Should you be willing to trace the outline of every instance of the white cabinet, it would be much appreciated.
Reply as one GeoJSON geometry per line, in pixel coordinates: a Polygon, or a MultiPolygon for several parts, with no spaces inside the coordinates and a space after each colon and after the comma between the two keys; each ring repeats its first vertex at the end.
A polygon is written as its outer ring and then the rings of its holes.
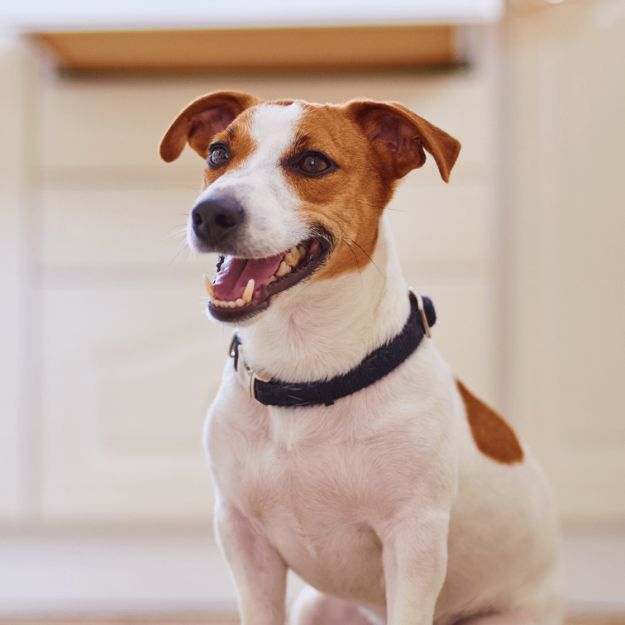
{"type": "Polygon", "coordinates": [[[210,519],[210,484],[201,445],[201,431],[206,409],[217,388],[229,338],[228,332],[203,317],[199,289],[185,284],[178,288],[147,277],[131,285],[122,279],[81,281],[73,277],[66,285],[59,280],[44,289],[43,304],[46,311],[43,332],[42,411],[42,509],[45,520],[129,521],[210,519]]]}
{"type": "Polygon", "coordinates": [[[555,486],[565,518],[576,522],[621,522],[625,516],[624,482],[625,468],[625,386],[622,379],[625,348],[625,246],[625,193],[623,185],[623,146],[625,142],[623,60],[625,56],[625,20],[614,2],[566,3],[541,10],[513,13],[508,25],[509,40],[507,74],[508,161],[511,167],[509,196],[511,260],[508,290],[512,300],[509,336],[508,374],[511,405],[516,414],[524,416],[528,433],[555,486]]]}
{"type": "Polygon", "coordinates": [[[493,221],[489,119],[494,115],[490,79],[480,69],[451,75],[331,76],[303,80],[295,77],[206,79],[191,78],[153,81],[47,79],[42,87],[41,198],[41,373],[41,513],[44,521],[209,523],[211,498],[208,475],[201,449],[201,428],[207,406],[218,385],[230,332],[204,317],[202,273],[213,271],[215,257],[191,257],[182,250],[184,221],[199,189],[202,163],[190,150],[172,166],[161,163],[156,152],[161,135],[180,108],[200,93],[222,88],[247,90],[268,97],[296,96],[317,101],[340,101],[359,96],[404,102],[463,141],[464,149],[449,186],[440,181],[433,159],[407,179],[388,211],[407,273],[415,288],[433,295],[439,317],[434,335],[448,358],[467,382],[492,400],[497,388],[492,320],[495,316],[493,221]]]}
{"type": "Polygon", "coordinates": [[[78,272],[86,268],[95,271],[119,271],[121,280],[129,279],[123,272],[142,271],[160,272],[162,281],[173,280],[175,273],[188,280],[195,274],[197,285],[201,286],[202,271],[212,272],[216,258],[192,254],[186,246],[185,234],[187,213],[197,197],[197,192],[180,185],[165,185],[156,180],[131,184],[122,182],[105,184],[84,174],[72,183],[51,183],[43,185],[42,202],[42,263],[48,272],[78,272]]]}

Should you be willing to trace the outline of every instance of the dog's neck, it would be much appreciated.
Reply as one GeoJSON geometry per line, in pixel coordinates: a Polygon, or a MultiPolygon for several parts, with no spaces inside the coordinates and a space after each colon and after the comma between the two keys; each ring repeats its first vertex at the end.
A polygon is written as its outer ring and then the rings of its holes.
{"type": "Polygon", "coordinates": [[[357,365],[367,354],[381,345],[401,330],[409,314],[409,303],[406,286],[394,247],[389,240],[388,228],[383,218],[372,261],[359,272],[350,272],[334,278],[308,284],[292,293],[286,292],[258,320],[237,330],[244,346],[244,357],[248,365],[259,372],[286,382],[301,382],[325,379],[344,373],[357,365]]]}

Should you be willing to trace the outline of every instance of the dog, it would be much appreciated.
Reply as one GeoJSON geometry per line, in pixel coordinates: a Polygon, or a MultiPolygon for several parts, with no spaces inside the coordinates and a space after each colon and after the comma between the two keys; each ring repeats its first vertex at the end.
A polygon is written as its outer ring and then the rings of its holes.
{"type": "Polygon", "coordinates": [[[294,625],[455,625],[554,625],[562,621],[562,597],[557,518],[549,486],[531,452],[506,422],[458,381],[428,336],[436,315],[430,300],[408,291],[383,213],[399,180],[431,156],[446,183],[461,147],[456,139],[398,103],[355,100],[338,105],[289,100],[264,101],[245,92],[225,91],[207,94],[189,104],[173,121],[160,143],[160,155],[167,163],[176,159],[187,144],[204,159],[203,188],[188,218],[187,241],[195,251],[219,253],[216,276],[207,280],[209,315],[236,328],[220,389],[209,411],[204,438],[216,494],[215,525],[217,539],[235,581],[243,625],[282,625],[286,622],[285,593],[287,570],[294,570],[308,585],[295,602],[292,615],[294,625]]]}

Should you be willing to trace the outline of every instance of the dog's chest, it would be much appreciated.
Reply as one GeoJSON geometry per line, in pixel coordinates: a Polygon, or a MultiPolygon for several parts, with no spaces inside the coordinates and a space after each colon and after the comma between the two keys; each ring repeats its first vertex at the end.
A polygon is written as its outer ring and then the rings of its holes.
{"type": "Polygon", "coordinates": [[[293,570],[312,583],[323,589],[348,596],[383,596],[381,545],[376,533],[376,524],[384,522],[384,516],[391,514],[408,482],[414,483],[418,469],[413,445],[408,452],[407,439],[398,432],[365,436],[361,431],[357,436],[347,422],[314,423],[314,413],[297,416],[308,420],[304,424],[282,418],[278,424],[268,419],[254,431],[234,433],[225,424],[222,432],[215,431],[211,447],[214,470],[221,490],[270,541],[293,570]]]}
{"type": "Polygon", "coordinates": [[[326,521],[333,527],[340,521],[341,525],[355,522],[362,516],[370,503],[371,491],[367,489],[363,473],[368,473],[365,458],[372,455],[365,443],[354,440],[331,440],[326,436],[307,436],[299,426],[285,427],[282,423],[279,431],[267,429],[262,436],[249,445],[244,445],[233,451],[239,468],[236,479],[231,479],[227,489],[230,494],[237,493],[240,502],[250,516],[268,525],[286,514],[301,527],[320,533],[324,531],[326,521]]]}

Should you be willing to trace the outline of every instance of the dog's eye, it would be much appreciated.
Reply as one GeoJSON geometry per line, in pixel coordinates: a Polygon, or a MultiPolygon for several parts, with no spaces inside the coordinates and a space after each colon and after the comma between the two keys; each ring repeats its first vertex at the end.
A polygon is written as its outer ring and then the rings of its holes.
{"type": "Polygon", "coordinates": [[[220,167],[228,162],[230,158],[229,150],[225,145],[221,144],[216,144],[211,146],[209,155],[208,159],[208,163],[209,167],[215,169],[220,167]]]}
{"type": "Polygon", "coordinates": [[[309,177],[317,177],[335,170],[337,168],[332,161],[322,153],[316,152],[306,152],[295,159],[291,166],[296,172],[309,177]]]}

